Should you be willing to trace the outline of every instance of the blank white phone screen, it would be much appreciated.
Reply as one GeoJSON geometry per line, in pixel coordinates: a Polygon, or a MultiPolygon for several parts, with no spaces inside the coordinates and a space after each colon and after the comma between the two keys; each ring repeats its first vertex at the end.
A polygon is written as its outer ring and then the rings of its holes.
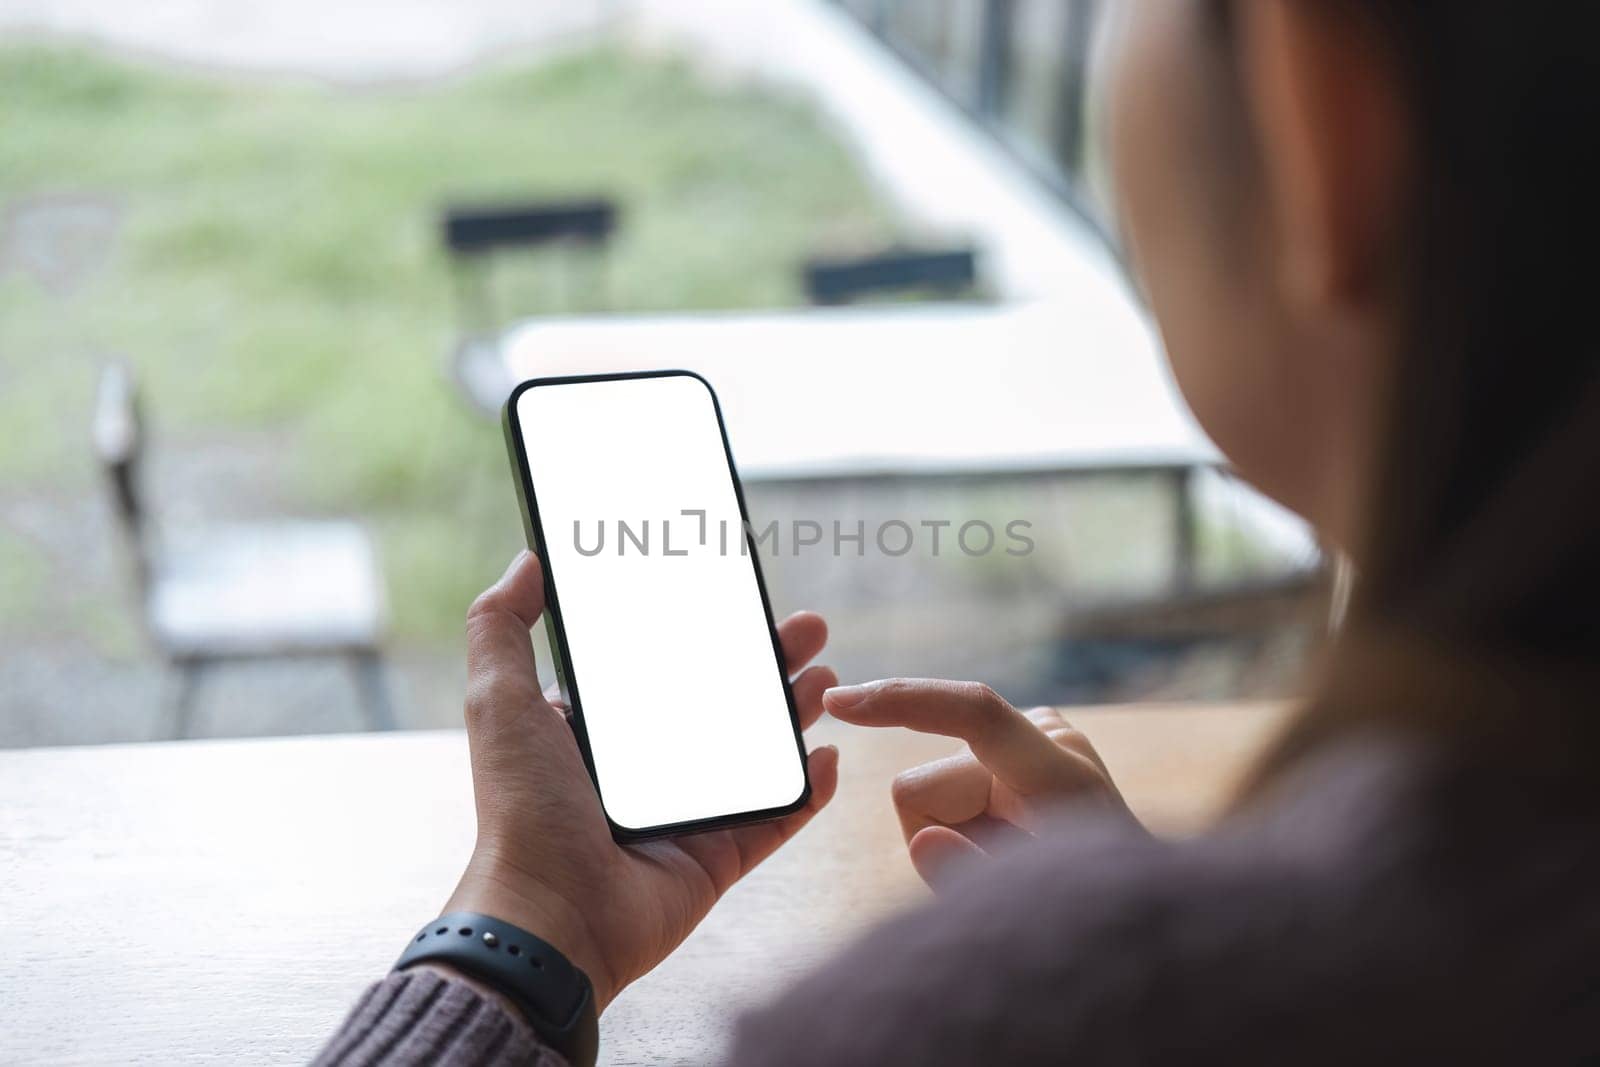
{"type": "Polygon", "coordinates": [[[800,799],[806,779],[764,607],[711,392],[698,377],[672,376],[534,385],[519,395],[517,409],[543,541],[567,642],[569,676],[577,691],[603,805],[613,822],[632,831],[784,807],[800,799]]]}

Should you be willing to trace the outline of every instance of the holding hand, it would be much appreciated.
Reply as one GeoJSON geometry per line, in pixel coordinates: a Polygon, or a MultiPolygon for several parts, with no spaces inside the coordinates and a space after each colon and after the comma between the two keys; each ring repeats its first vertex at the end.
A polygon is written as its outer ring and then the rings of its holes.
{"type": "Polygon", "coordinates": [[[827,690],[822,705],[837,719],[860,726],[902,727],[966,740],[969,751],[908,770],[895,777],[892,794],[913,865],[926,882],[937,887],[954,863],[986,857],[985,847],[1033,832],[1044,812],[1068,799],[1102,805],[1131,816],[1102,761],[1085,736],[1070,725],[1054,708],[1042,707],[1020,712],[980,683],[917,679],[894,679],[827,690]]]}
{"type": "MultiPolygon", "coordinates": [[[[552,944],[590,977],[600,1010],[624,987],[654,967],[694,929],[718,898],[735,882],[801,828],[832,797],[837,783],[837,749],[822,746],[807,757],[812,793],[806,808],[778,821],[624,846],[614,842],[563,707],[540,692],[529,633],[544,609],[542,569],[536,556],[523,552],[500,581],[476,600],[468,615],[469,675],[466,717],[478,821],[477,843],[470,863],[445,910],[484,913],[520,927],[552,944]]],[[[792,686],[802,728],[821,717],[821,693],[838,679],[828,667],[804,668],[826,641],[826,627],[820,616],[801,612],[780,623],[778,631],[792,686]]],[[[660,686],[694,685],[693,678],[658,678],[660,686]]]]}

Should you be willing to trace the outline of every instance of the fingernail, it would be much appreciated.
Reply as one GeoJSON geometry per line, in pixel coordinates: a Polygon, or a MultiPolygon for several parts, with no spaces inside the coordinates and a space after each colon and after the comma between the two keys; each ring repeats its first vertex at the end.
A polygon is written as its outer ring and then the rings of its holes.
{"type": "Polygon", "coordinates": [[[518,551],[511,561],[502,576],[501,581],[504,582],[517,572],[531,553],[525,548],[518,551]]]}
{"type": "Polygon", "coordinates": [[[831,754],[832,758],[837,761],[839,754],[837,746],[830,744],[819,746],[811,751],[808,759],[815,759],[822,756],[825,753],[831,754]]]}
{"type": "Polygon", "coordinates": [[[850,708],[864,701],[870,692],[869,687],[865,685],[850,685],[830,688],[824,691],[823,698],[824,702],[834,707],[841,708],[850,708]]]}

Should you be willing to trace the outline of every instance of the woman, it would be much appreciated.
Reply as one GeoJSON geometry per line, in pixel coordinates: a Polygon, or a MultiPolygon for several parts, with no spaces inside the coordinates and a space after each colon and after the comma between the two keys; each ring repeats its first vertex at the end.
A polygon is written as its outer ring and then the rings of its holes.
{"type": "MultiPolygon", "coordinates": [[[[1595,5],[1381,0],[1141,0],[1124,13],[1111,89],[1110,148],[1124,230],[1186,398],[1243,476],[1310,519],[1361,575],[1346,631],[1329,653],[1313,698],[1252,779],[1231,817],[1205,838],[1174,844],[1146,836],[1127,815],[1089,741],[1051,713],[1020,714],[979,685],[901,680],[838,689],[826,668],[807,669],[794,684],[805,717],[945,732],[970,741],[970,756],[902,775],[894,794],[915,866],[939,891],[927,904],[877,930],[737,1029],[735,1065],[1253,1061],[1575,1062],[1600,1056],[1600,849],[1595,704],[1600,593],[1600,511],[1587,498],[1600,473],[1600,374],[1589,333],[1589,277],[1561,252],[1596,247],[1597,165],[1588,141],[1600,82],[1595,5]],[[1032,846],[993,858],[969,837],[988,818],[1036,831],[1032,846]],[[1067,805],[1047,830],[1041,814],[1067,805]]],[[[597,1008],[666,956],[728,887],[810,817],[624,851],[613,845],[560,712],[538,693],[526,631],[541,611],[538,562],[524,557],[474,607],[468,709],[480,827],[478,848],[450,905],[528,930],[589,975],[597,1008]]],[[[562,1062],[493,986],[429,966],[398,972],[375,987],[324,1052],[324,1062],[562,1062]]],[[[798,670],[821,649],[821,620],[801,614],[783,624],[784,652],[798,670]]],[[[812,752],[813,810],[834,790],[837,753],[812,752]]]]}

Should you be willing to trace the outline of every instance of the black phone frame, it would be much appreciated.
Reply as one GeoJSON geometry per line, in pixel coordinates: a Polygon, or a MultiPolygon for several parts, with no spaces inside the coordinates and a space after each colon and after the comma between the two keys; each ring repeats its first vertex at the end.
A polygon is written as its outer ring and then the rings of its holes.
{"type": "Polygon", "coordinates": [[[587,771],[614,840],[625,843],[696,833],[776,820],[804,809],[813,794],[801,725],[759,557],[758,546],[753,537],[742,482],[739,478],[718,396],[708,380],[689,369],[660,370],[547,377],[524,380],[512,390],[502,409],[502,423],[528,546],[539,558],[543,573],[545,601],[544,621],[561,694],[571,710],[570,722],[587,771]],[[783,806],[638,829],[619,825],[606,809],[585,726],[580,695],[562,622],[555,576],[545,546],[545,540],[517,408],[521,395],[533,388],[667,377],[688,377],[700,382],[711,398],[739,511],[743,536],[756,581],[801,766],[803,787],[796,800],[783,806]]]}

